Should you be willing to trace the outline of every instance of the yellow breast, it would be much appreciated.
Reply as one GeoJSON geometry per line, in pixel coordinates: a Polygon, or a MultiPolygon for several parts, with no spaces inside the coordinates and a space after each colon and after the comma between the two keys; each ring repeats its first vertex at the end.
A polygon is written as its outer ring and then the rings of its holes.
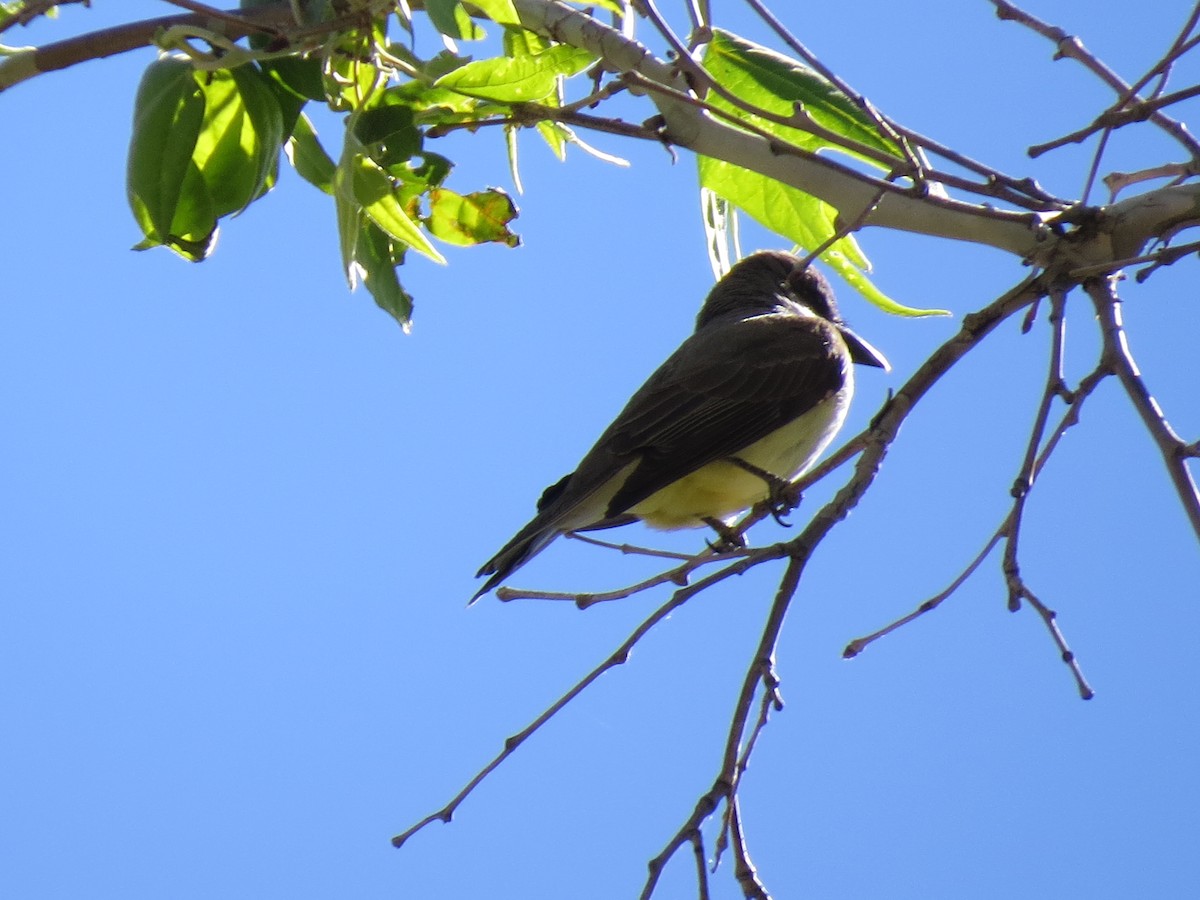
{"type": "MultiPolygon", "coordinates": [[[[653,527],[666,530],[703,526],[706,518],[726,519],[767,498],[770,491],[764,479],[729,461],[718,459],[659,490],[628,510],[653,527]]],[[[751,465],[791,481],[810,467],[825,449],[843,423],[852,389],[852,376],[848,370],[845,386],[823,403],[734,455],[751,465]]]]}

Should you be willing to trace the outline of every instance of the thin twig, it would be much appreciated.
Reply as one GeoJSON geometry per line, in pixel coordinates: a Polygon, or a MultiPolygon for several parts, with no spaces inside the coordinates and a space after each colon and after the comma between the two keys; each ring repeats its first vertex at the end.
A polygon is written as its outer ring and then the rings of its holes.
{"type": "Polygon", "coordinates": [[[1074,654],[1070,649],[1057,623],[1057,614],[1038,599],[1022,580],[1018,588],[1022,598],[1030,604],[1038,613],[1058,648],[1061,658],[1071,671],[1081,698],[1085,700],[1093,699],[1095,693],[1085,678],[1074,654]]]}
{"type": "MultiPolygon", "coordinates": [[[[1081,39],[1043,21],[1005,0],[993,0],[998,18],[1018,22],[1056,44],[1055,58],[1070,58],[1081,64],[1112,89],[1119,96],[1114,108],[1121,108],[1128,104],[1144,102],[1136,96],[1136,91],[1111,69],[1086,49],[1081,39]]],[[[1148,118],[1183,145],[1191,156],[1200,156],[1200,142],[1190,135],[1181,123],[1168,117],[1158,110],[1153,110],[1148,118]]],[[[1035,157],[1061,144],[1052,142],[1030,148],[1029,154],[1035,157]]]]}
{"type": "MultiPolygon", "coordinates": [[[[1011,489],[1014,500],[1012,511],[1008,519],[1006,539],[1002,567],[1005,572],[1016,571],[1021,528],[1026,503],[1035,480],[1035,465],[1054,400],[1065,396],[1066,391],[1063,373],[1063,361],[1065,338],[1065,294],[1060,288],[1050,291],[1051,308],[1050,317],[1052,341],[1049,357],[1049,368],[1042,396],[1027,443],[1025,455],[1018,475],[1011,489]]],[[[1010,592],[1010,609],[1015,609],[1016,596],[1010,592]]]]}
{"type": "Polygon", "coordinates": [[[1006,531],[1009,519],[1007,516],[1005,521],[989,539],[983,548],[961,573],[942,591],[922,603],[910,613],[899,618],[871,633],[851,640],[842,651],[843,658],[849,659],[858,655],[870,644],[935,609],[958,589],[978,568],[998,543],[1006,531]]]}
{"type": "Polygon", "coordinates": [[[1200,493],[1187,463],[1189,445],[1178,436],[1167,420],[1163,411],[1149,390],[1132,355],[1122,321],[1120,302],[1111,279],[1089,279],[1083,285],[1095,305],[1103,336],[1103,358],[1116,374],[1160,452],[1179,499],[1196,535],[1200,540],[1200,493]]]}
{"type": "Polygon", "coordinates": [[[744,896],[748,900],[771,900],[769,893],[760,879],[750,856],[741,820],[739,799],[736,794],[728,801],[731,809],[730,820],[730,829],[735,860],[735,876],[744,896]]]}
{"type": "MultiPolygon", "coordinates": [[[[762,687],[759,704],[759,714],[737,762],[735,786],[739,785],[747,769],[758,739],[768,723],[771,711],[782,711],[784,705],[779,689],[780,681],[776,668],[776,662],[773,656],[763,664],[761,674],[762,687]]],[[[726,807],[726,814],[714,853],[713,870],[716,870],[733,828],[736,803],[728,803],[726,807]]],[[[736,790],[733,797],[736,802],[736,790]]]]}
{"type": "Polygon", "coordinates": [[[710,900],[710,891],[707,862],[704,848],[703,835],[700,829],[696,829],[690,837],[694,852],[694,857],[697,876],[698,900],[710,900]]]}
{"type": "Polygon", "coordinates": [[[793,553],[780,583],[752,662],[744,678],[728,731],[721,766],[711,788],[700,797],[692,813],[660,853],[649,862],[649,874],[641,895],[642,900],[649,900],[667,862],[687,839],[689,834],[713,813],[722,800],[729,802],[737,788],[740,742],[746,729],[752,703],[765,667],[769,668],[787,608],[799,582],[806,560],[801,554],[793,553]]]}
{"type": "Polygon", "coordinates": [[[864,97],[855,91],[833,71],[826,66],[786,28],[778,18],[758,0],[745,0],[756,13],[788,46],[825,79],[848,98],[873,122],[882,137],[900,147],[906,158],[910,174],[919,181],[925,173],[926,163],[918,157],[889,119],[882,114],[864,97]]]}
{"type": "MultiPolygon", "coordinates": [[[[652,629],[695,595],[734,575],[740,574],[748,568],[748,560],[741,560],[673,593],[670,599],[642,622],[611,655],[593,669],[523,729],[505,740],[503,750],[473,776],[470,780],[445,806],[424,818],[392,839],[393,846],[400,847],[413,835],[435,821],[450,822],[456,810],[483,780],[504,762],[517,748],[543,725],[557,714],[607,671],[628,661],[632,648],[652,629]]],[[[763,548],[754,564],[779,557],[779,552],[773,557],[766,552],[769,548],[763,548]]]]}
{"type": "Polygon", "coordinates": [[[690,554],[672,551],[666,551],[625,543],[612,542],[593,537],[589,534],[582,532],[568,532],[563,535],[565,539],[578,541],[595,546],[614,550],[624,555],[639,555],[678,560],[686,562],[694,561],[698,554],[690,554]]]}

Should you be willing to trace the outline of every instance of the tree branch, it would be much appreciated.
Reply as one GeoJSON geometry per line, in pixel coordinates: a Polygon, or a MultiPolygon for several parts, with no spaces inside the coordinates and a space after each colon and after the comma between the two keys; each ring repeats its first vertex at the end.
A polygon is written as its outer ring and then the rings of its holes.
{"type": "Polygon", "coordinates": [[[1200,540],[1200,493],[1186,461],[1192,455],[1188,444],[1179,437],[1168,422],[1164,413],[1147,386],[1131,353],[1120,310],[1120,302],[1111,278],[1088,280],[1084,285],[1095,306],[1103,335],[1103,359],[1117,376],[1159,450],[1182,506],[1196,535],[1200,540]]]}
{"type": "Polygon", "coordinates": [[[232,41],[254,34],[266,34],[280,37],[297,26],[288,2],[279,3],[242,10],[225,11],[220,17],[191,13],[147,19],[99,30],[35,48],[22,48],[0,60],[0,93],[37,75],[67,68],[88,61],[101,59],[153,45],[158,34],[167,29],[182,26],[198,27],[218,34],[232,41]]]}
{"type": "Polygon", "coordinates": [[[1047,233],[1036,215],[1008,212],[933,196],[923,196],[907,188],[864,175],[832,160],[812,154],[801,154],[778,140],[771,140],[718,121],[696,106],[679,71],[656,58],[647,48],[581,12],[543,0],[513,0],[524,26],[561,42],[584,48],[600,56],[606,68],[642,77],[655,87],[650,97],[664,119],[664,137],[677,145],[754,171],[817,196],[849,217],[870,206],[881,191],[883,195],[863,224],[987,244],[1025,257],[1034,256],[1047,233]]]}

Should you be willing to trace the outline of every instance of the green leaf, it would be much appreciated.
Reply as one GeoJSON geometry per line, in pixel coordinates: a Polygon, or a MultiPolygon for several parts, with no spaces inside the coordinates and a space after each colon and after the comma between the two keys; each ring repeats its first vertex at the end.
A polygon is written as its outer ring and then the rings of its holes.
{"type": "Polygon", "coordinates": [[[800,246],[812,248],[823,242],[832,233],[831,222],[837,212],[815,197],[762,175],[710,157],[699,157],[700,181],[702,185],[737,206],[770,230],[782,235],[800,246]]]}
{"type": "Polygon", "coordinates": [[[323,71],[324,95],[332,110],[340,112],[355,110],[376,91],[381,79],[381,74],[375,66],[360,59],[350,51],[346,53],[331,53],[326,56],[323,71]]]}
{"type": "Polygon", "coordinates": [[[517,247],[521,239],[506,227],[519,214],[512,200],[504,191],[495,189],[463,195],[439,187],[430,192],[431,212],[426,221],[431,234],[449,243],[466,246],[490,242],[502,243],[510,247],[517,247]]]}
{"type": "Polygon", "coordinates": [[[445,263],[445,259],[433,246],[399,201],[390,177],[377,164],[357,153],[348,153],[340,164],[335,182],[339,194],[357,203],[365,215],[394,240],[407,245],[439,263],[445,263]]]}
{"type": "Polygon", "coordinates": [[[435,187],[439,187],[448,175],[453,165],[450,161],[436,154],[426,153],[399,164],[390,166],[385,171],[392,177],[396,199],[402,209],[406,210],[411,218],[418,218],[422,199],[435,187]]]}
{"type": "Polygon", "coordinates": [[[421,164],[411,167],[412,174],[422,182],[432,187],[440,186],[450,173],[454,166],[454,162],[442,155],[426,151],[421,156],[421,164]]]}
{"type": "MultiPolygon", "coordinates": [[[[816,197],[756,173],[710,157],[698,157],[701,185],[738,207],[768,229],[782,235],[801,247],[810,251],[826,242],[837,230],[837,211],[816,197]]],[[[944,311],[911,308],[895,302],[878,290],[861,271],[867,261],[851,235],[841,238],[821,254],[821,258],[830,264],[868,300],[889,313],[910,316],[943,315],[944,311]]]]}
{"type": "Polygon", "coordinates": [[[339,248],[343,266],[343,272],[351,291],[356,289],[363,271],[357,261],[357,247],[365,219],[360,206],[353,198],[352,191],[335,190],[334,197],[339,239],[339,248]]]}
{"type": "Polygon", "coordinates": [[[520,27],[510,27],[504,29],[502,44],[505,56],[513,57],[526,56],[534,56],[546,51],[553,45],[550,39],[539,34],[520,27]]]}
{"type": "Polygon", "coordinates": [[[399,282],[395,269],[404,259],[405,245],[397,246],[388,235],[368,218],[350,190],[337,190],[334,195],[340,247],[344,272],[351,290],[355,289],[360,281],[364,283],[378,305],[394,317],[405,331],[409,330],[413,301],[399,282]]]}
{"type": "Polygon", "coordinates": [[[559,123],[547,121],[541,121],[536,124],[536,129],[559,161],[564,161],[566,156],[566,146],[569,141],[569,131],[559,123]]]}
{"type": "Polygon", "coordinates": [[[463,7],[461,0],[427,0],[425,7],[431,21],[435,28],[444,35],[454,40],[480,40],[487,35],[477,26],[463,7]]]}
{"type": "Polygon", "coordinates": [[[325,100],[325,95],[321,60],[316,56],[305,57],[287,56],[260,61],[259,65],[269,76],[300,98],[320,102],[325,100]]]}
{"type": "Polygon", "coordinates": [[[328,194],[334,194],[334,182],[337,166],[321,145],[315,130],[307,116],[301,115],[296,124],[288,145],[289,158],[297,173],[320,190],[328,194]]]}
{"type": "Polygon", "coordinates": [[[400,325],[406,333],[410,330],[414,298],[403,288],[398,278],[396,268],[402,261],[403,250],[397,259],[396,249],[385,233],[369,222],[363,224],[357,244],[358,259],[363,271],[363,281],[378,306],[390,314],[400,325]]]}
{"type": "Polygon", "coordinates": [[[924,309],[909,307],[895,301],[883,293],[863,274],[862,270],[848,263],[839,252],[823,253],[821,259],[828,264],[862,296],[881,310],[890,314],[909,317],[952,316],[951,311],[940,309],[924,309]]]}
{"type": "Polygon", "coordinates": [[[218,216],[206,181],[198,166],[193,161],[186,174],[173,220],[170,233],[163,242],[171,249],[191,262],[198,262],[208,257],[215,245],[218,231],[218,216]]]}
{"type": "Polygon", "coordinates": [[[544,99],[555,91],[558,76],[571,76],[588,67],[596,57],[586,51],[560,44],[536,56],[512,58],[503,57],[473,62],[459,68],[438,79],[434,86],[446,88],[468,95],[501,102],[531,102],[544,99]]]}
{"type": "Polygon", "coordinates": [[[184,59],[166,56],[149,66],[138,91],[128,168],[128,192],[133,213],[146,238],[138,247],[166,245],[191,261],[204,259],[214,246],[219,218],[237,213],[272,187],[275,180],[284,132],[283,115],[275,91],[265,75],[253,66],[199,73],[184,59]]]}
{"type": "Polygon", "coordinates": [[[136,96],[133,127],[127,167],[127,194],[135,219],[146,238],[145,247],[166,243],[171,233],[185,178],[192,164],[192,155],[204,116],[204,100],[188,62],[165,56],[151,64],[144,74],[136,96]]]}
{"type": "Polygon", "coordinates": [[[520,18],[515,9],[512,0],[470,0],[472,6],[480,11],[493,21],[502,25],[520,25],[520,18]]]}
{"type": "MultiPolygon", "coordinates": [[[[702,57],[704,66],[718,83],[748,103],[781,116],[791,116],[799,102],[815,123],[830,131],[901,160],[905,158],[896,143],[880,135],[871,118],[849,98],[815,71],[785,56],[717,28],[702,57]]],[[[822,138],[745,113],[714,93],[707,97],[711,103],[751,122],[770,133],[810,150],[829,148],[850,152],[822,138]]],[[[877,161],[867,160],[871,164],[882,167],[877,161]]]]}
{"type": "Polygon", "coordinates": [[[260,72],[247,66],[197,74],[205,102],[204,120],[192,156],[203,177],[211,198],[213,211],[218,218],[239,212],[272,187],[283,136],[282,115],[277,100],[260,72]]]}
{"type": "Polygon", "coordinates": [[[369,148],[371,157],[384,167],[404,162],[421,152],[423,139],[421,133],[415,126],[413,109],[397,100],[393,103],[386,102],[391,98],[396,98],[395,94],[380,94],[381,102],[353,117],[354,136],[365,146],[369,148]]]}
{"type": "Polygon", "coordinates": [[[262,195],[273,186],[277,172],[279,156],[286,134],[283,114],[275,91],[269,78],[253,65],[244,65],[229,71],[235,83],[249,123],[250,131],[243,140],[243,146],[248,145],[250,157],[256,168],[256,187],[252,195],[240,209],[244,209],[247,204],[262,195]]]}

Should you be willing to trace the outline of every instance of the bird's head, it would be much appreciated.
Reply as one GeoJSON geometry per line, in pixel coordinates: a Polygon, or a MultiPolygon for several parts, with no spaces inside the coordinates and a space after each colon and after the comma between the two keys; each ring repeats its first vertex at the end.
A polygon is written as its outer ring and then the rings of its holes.
{"type": "Polygon", "coordinates": [[[801,260],[791,254],[780,251],[761,251],[739,261],[711,290],[697,317],[696,324],[697,329],[717,318],[729,314],[745,315],[789,308],[815,315],[830,322],[841,334],[854,362],[890,370],[890,366],[881,353],[847,327],[841,317],[832,288],[823,274],[810,265],[800,269],[801,260]]]}

